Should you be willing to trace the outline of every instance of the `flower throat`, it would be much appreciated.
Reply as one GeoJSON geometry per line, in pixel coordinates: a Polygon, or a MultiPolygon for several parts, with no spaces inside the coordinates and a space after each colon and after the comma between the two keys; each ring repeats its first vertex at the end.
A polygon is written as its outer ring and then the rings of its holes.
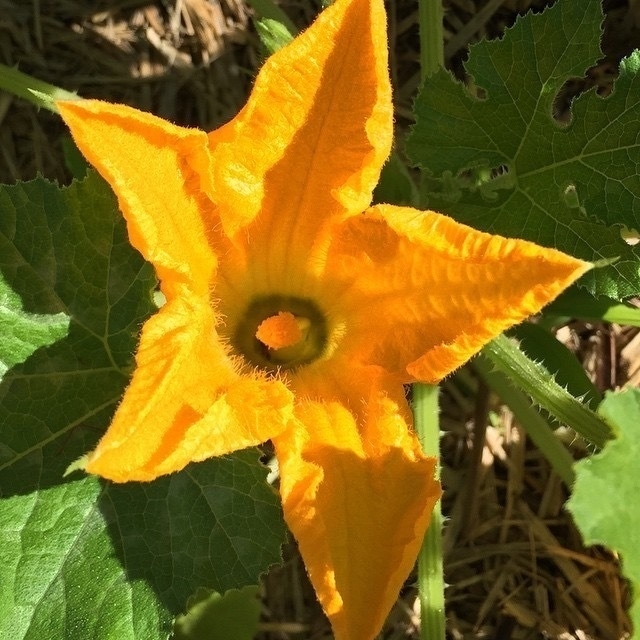
{"type": "Polygon", "coordinates": [[[273,295],[256,298],[250,303],[236,329],[232,341],[233,346],[251,363],[261,368],[273,371],[280,369],[293,369],[310,363],[319,358],[325,350],[328,338],[327,322],[325,316],[311,299],[289,296],[273,295]]]}

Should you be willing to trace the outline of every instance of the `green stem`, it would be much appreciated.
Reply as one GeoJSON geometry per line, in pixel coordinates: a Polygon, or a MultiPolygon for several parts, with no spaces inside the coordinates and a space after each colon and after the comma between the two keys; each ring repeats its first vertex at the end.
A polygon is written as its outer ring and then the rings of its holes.
{"type": "MultiPolygon", "coordinates": [[[[418,587],[421,610],[420,640],[445,640],[446,628],[443,563],[441,503],[439,499],[433,510],[429,527],[426,533],[418,558],[418,587]]],[[[423,81],[444,67],[443,28],[443,13],[442,0],[419,0],[419,18],[421,74],[423,81]]],[[[438,402],[439,387],[417,383],[413,385],[414,418],[417,432],[425,453],[437,459],[436,478],[440,477],[440,436],[438,402]]]]}
{"type": "Polygon", "coordinates": [[[422,79],[425,79],[444,67],[443,24],[443,11],[442,0],[419,0],[420,59],[422,79]]]}
{"type": "Polygon", "coordinates": [[[480,355],[473,362],[475,368],[485,381],[502,399],[509,407],[518,421],[524,428],[527,434],[547,459],[556,473],[560,476],[567,486],[571,487],[574,481],[573,458],[560,440],[554,435],[553,431],[545,419],[531,406],[531,402],[526,395],[511,385],[506,376],[495,369],[486,357],[480,355]]]}
{"type": "Polygon", "coordinates": [[[0,88],[19,97],[23,98],[35,105],[57,113],[57,109],[55,105],[55,100],[78,100],[78,95],[42,81],[36,79],[13,68],[0,63],[0,88]]]}
{"type": "MultiPolygon", "coordinates": [[[[441,504],[438,500],[433,510],[429,527],[426,533],[418,558],[418,586],[421,609],[421,621],[420,636],[421,640],[444,640],[446,628],[443,565],[441,504]]],[[[416,430],[425,454],[437,458],[436,476],[439,480],[440,470],[439,458],[440,444],[440,436],[438,406],[438,387],[416,383],[413,387],[413,407],[416,430]]]]}
{"type": "Polygon", "coordinates": [[[482,352],[492,363],[500,371],[516,386],[521,389],[562,423],[571,428],[587,440],[600,448],[612,437],[612,432],[606,422],[557,383],[549,372],[542,366],[529,359],[514,342],[502,334],[487,345],[482,352]]]}

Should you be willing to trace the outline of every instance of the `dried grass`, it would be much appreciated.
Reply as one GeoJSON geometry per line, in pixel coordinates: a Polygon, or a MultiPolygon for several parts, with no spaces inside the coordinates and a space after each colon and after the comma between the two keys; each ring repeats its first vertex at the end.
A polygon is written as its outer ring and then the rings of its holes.
{"type": "MultiPolygon", "coordinates": [[[[179,0],[169,3],[122,0],[85,3],[72,0],[47,0],[28,2],[0,0],[0,61],[69,90],[77,90],[82,96],[102,98],[131,104],[182,124],[213,128],[232,117],[245,100],[254,70],[258,65],[259,49],[248,29],[250,12],[240,0],[209,2],[205,0],[179,0]]],[[[64,171],[58,140],[63,130],[58,118],[48,114],[37,114],[31,105],[3,94],[0,100],[0,180],[5,182],[33,177],[37,171],[49,177],[63,179],[64,171]]]]}

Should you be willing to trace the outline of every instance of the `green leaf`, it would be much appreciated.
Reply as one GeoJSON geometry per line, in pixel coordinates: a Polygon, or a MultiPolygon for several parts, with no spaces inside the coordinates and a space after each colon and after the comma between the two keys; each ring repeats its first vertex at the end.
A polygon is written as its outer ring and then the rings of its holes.
{"type": "Polygon", "coordinates": [[[200,585],[222,591],[255,583],[259,574],[278,559],[284,528],[277,496],[265,482],[266,472],[255,449],[188,467],[182,472],[151,483],[115,485],[88,476],[63,478],[64,469],[75,459],[93,447],[110,420],[129,378],[140,326],[155,309],[152,299],[156,281],[151,268],[129,244],[124,223],[108,186],[92,171],[86,180],[63,190],[43,179],[0,189],[0,273],[2,277],[2,361],[7,368],[0,384],[0,640],[166,639],[174,616],[184,611],[187,599],[200,585]]]}
{"type": "Polygon", "coordinates": [[[405,162],[398,156],[397,152],[393,151],[383,167],[379,181],[374,191],[373,200],[377,203],[382,203],[393,204],[403,206],[411,206],[415,205],[418,199],[417,189],[412,180],[405,162]]]}
{"type": "MultiPolygon", "coordinates": [[[[21,316],[20,330],[23,335],[27,324],[31,322],[29,350],[36,350],[24,360],[15,349],[9,360],[15,365],[6,372],[0,384],[0,425],[2,429],[2,447],[0,451],[0,479],[5,493],[17,491],[22,493],[59,483],[67,463],[91,448],[110,417],[127,383],[140,325],[154,310],[150,295],[156,283],[152,270],[128,244],[125,227],[109,189],[100,178],[93,176],[64,190],[42,179],[1,189],[0,194],[0,271],[15,313],[21,316]],[[52,325],[56,326],[55,341],[36,338],[52,325]]],[[[8,342],[15,342],[15,336],[8,325],[8,342]]]]}
{"type": "Polygon", "coordinates": [[[617,436],[607,444],[602,452],[575,464],[576,478],[573,493],[567,505],[587,545],[602,544],[621,554],[624,573],[632,584],[634,593],[631,616],[635,630],[640,629],[640,506],[638,499],[637,462],[640,456],[640,389],[631,389],[621,392],[608,394],[600,407],[600,412],[614,428],[617,436]]]}
{"type": "Polygon", "coordinates": [[[547,316],[561,316],[595,322],[605,322],[640,327],[640,308],[626,303],[621,303],[606,297],[595,298],[585,290],[572,286],[547,306],[544,311],[547,316]]]}
{"type": "Polygon", "coordinates": [[[430,208],[437,209],[479,229],[530,240],[591,261],[616,258],[616,263],[591,271],[581,281],[592,293],[618,299],[640,293],[640,249],[629,244],[622,238],[623,226],[637,231],[640,224],[640,120],[636,117],[640,90],[640,52],[623,61],[613,94],[604,100],[591,90],[573,101],[570,124],[562,124],[553,118],[554,101],[565,81],[584,75],[585,70],[601,57],[599,46],[601,16],[600,1],[588,0],[584,2],[560,1],[542,14],[521,17],[500,41],[479,43],[471,48],[466,70],[485,94],[480,100],[443,70],[427,79],[415,104],[416,122],[406,147],[410,159],[440,178],[442,189],[428,195],[430,208]]]}
{"type": "Polygon", "coordinates": [[[272,25],[276,23],[279,24],[278,31],[290,33],[290,36],[295,36],[298,31],[294,23],[282,9],[272,0],[249,0],[248,4],[255,12],[259,20],[268,19],[272,25]]]}
{"type": "Polygon", "coordinates": [[[258,624],[260,613],[260,604],[257,598],[258,586],[248,586],[240,590],[228,590],[224,595],[206,590],[199,590],[189,602],[189,610],[186,615],[177,617],[174,627],[174,640],[252,640],[258,631],[258,624]]]}
{"type": "Polygon", "coordinates": [[[20,298],[13,292],[0,273],[0,337],[0,377],[15,364],[22,362],[38,348],[50,345],[66,335],[68,328],[68,319],[63,313],[52,315],[40,316],[24,312],[20,298]]]}
{"type": "Polygon", "coordinates": [[[286,26],[279,22],[270,18],[262,18],[255,21],[256,30],[261,41],[269,55],[273,54],[293,40],[293,36],[286,26]]]}

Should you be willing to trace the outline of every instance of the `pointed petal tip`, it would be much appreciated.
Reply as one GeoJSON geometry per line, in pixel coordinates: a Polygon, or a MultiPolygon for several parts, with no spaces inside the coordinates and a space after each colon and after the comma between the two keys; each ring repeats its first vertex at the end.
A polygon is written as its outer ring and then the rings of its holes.
{"type": "Polygon", "coordinates": [[[229,237],[235,237],[238,231],[260,217],[264,225],[272,229],[272,243],[278,243],[280,237],[291,239],[281,248],[289,253],[300,246],[305,253],[328,218],[359,214],[369,203],[383,165],[391,150],[393,131],[393,107],[389,74],[384,3],[380,0],[337,0],[320,13],[315,22],[288,45],[269,57],[259,72],[247,104],[225,131],[214,150],[212,192],[219,203],[222,225],[229,237]],[[314,213],[303,219],[298,215],[298,202],[308,202],[314,213]]]}
{"type": "Polygon", "coordinates": [[[587,272],[594,268],[593,264],[573,257],[553,249],[537,248],[545,254],[543,258],[547,268],[546,278],[521,296],[519,304],[508,309],[508,313],[483,318],[475,324],[468,327],[466,332],[455,337],[452,341],[433,346],[427,353],[407,365],[406,371],[414,379],[427,384],[437,384],[475,356],[486,344],[511,327],[538,313],[587,272]]]}
{"type": "MultiPolygon", "coordinates": [[[[357,425],[347,410],[337,404],[311,403],[298,407],[297,417],[305,424],[313,426],[313,438],[304,434],[307,430],[302,426],[274,440],[281,471],[281,491],[286,519],[299,544],[304,561],[319,599],[331,622],[336,640],[371,640],[378,633],[414,563],[435,503],[440,495],[440,487],[434,477],[435,461],[403,446],[365,446],[357,425]]],[[[404,443],[407,438],[399,437],[399,442],[404,443]]]]}
{"type": "Polygon", "coordinates": [[[364,351],[377,340],[380,345],[371,356],[388,370],[404,375],[404,382],[417,381],[434,384],[466,362],[488,342],[505,330],[537,312],[592,268],[592,264],[558,251],[518,239],[510,239],[481,232],[438,213],[390,205],[377,205],[358,218],[343,224],[342,235],[333,246],[337,256],[330,263],[340,277],[352,278],[357,272],[363,295],[358,307],[366,310],[360,319],[358,339],[364,351]]]}

